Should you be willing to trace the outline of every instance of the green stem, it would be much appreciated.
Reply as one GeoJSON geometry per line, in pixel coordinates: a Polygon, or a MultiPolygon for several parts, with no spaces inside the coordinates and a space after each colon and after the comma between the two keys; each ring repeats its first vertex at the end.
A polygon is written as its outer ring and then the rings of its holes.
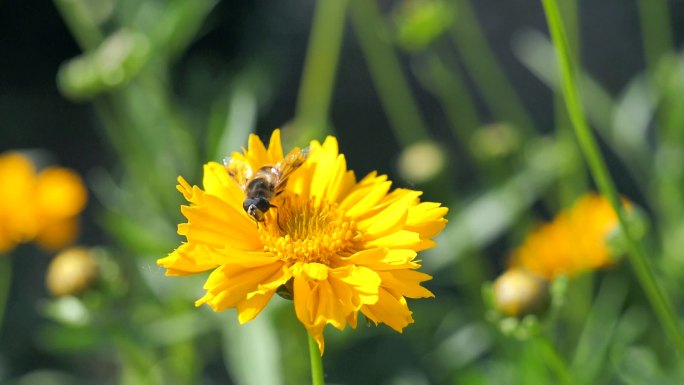
{"type": "Polygon", "coordinates": [[[4,255],[0,254],[0,333],[2,332],[2,328],[3,324],[5,311],[8,301],[11,284],[12,272],[12,264],[11,259],[9,255],[4,255]]]}
{"type": "Polygon", "coordinates": [[[659,61],[663,55],[671,51],[673,44],[672,30],[671,25],[667,0],[638,0],[641,31],[647,69],[652,78],[659,61]]]}
{"type": "Polygon", "coordinates": [[[310,358],[311,367],[312,385],[324,385],[323,367],[322,362],[322,357],[318,347],[317,343],[313,337],[307,332],[308,339],[310,358]]]}
{"type": "Polygon", "coordinates": [[[572,375],[567,366],[564,359],[557,352],[553,344],[545,334],[541,334],[536,339],[538,345],[542,351],[549,367],[556,375],[560,384],[567,385],[573,385],[575,382],[572,375]]]}
{"type": "Polygon", "coordinates": [[[350,0],[350,10],[355,31],[383,107],[398,140],[404,147],[419,140],[429,137],[428,130],[410,90],[408,83],[403,75],[399,59],[388,42],[382,39],[380,34],[383,30],[385,23],[376,0],[350,0]]]}
{"type": "Polygon", "coordinates": [[[327,128],[328,119],[335,78],[344,30],[347,0],[318,0],[312,24],[308,49],[304,65],[297,103],[296,124],[308,134],[320,132],[327,128]]]}
{"type": "Polygon", "coordinates": [[[85,51],[91,51],[97,48],[104,38],[102,32],[89,12],[85,4],[80,0],[55,0],[55,4],[73,35],[81,47],[85,51]]]}
{"type": "MultiPolygon", "coordinates": [[[[562,92],[556,87],[554,94],[554,113],[555,117],[557,138],[567,143],[574,154],[570,158],[576,160],[572,165],[567,177],[559,179],[559,200],[562,206],[568,206],[583,192],[587,190],[588,178],[586,170],[583,166],[582,159],[579,153],[579,148],[576,139],[573,134],[571,124],[565,104],[562,92]]],[[[577,0],[567,0],[559,4],[566,28],[570,51],[574,55],[571,59],[575,62],[580,62],[579,29],[579,16],[577,0]]]]}
{"type": "MultiPolygon", "coordinates": [[[[433,93],[441,105],[446,117],[459,144],[472,153],[471,147],[467,146],[474,131],[482,124],[478,115],[477,109],[470,96],[460,67],[456,60],[445,60],[437,53],[428,53],[421,57],[421,70],[417,71],[418,80],[422,83],[424,87],[433,93]]],[[[444,50],[443,56],[449,53],[444,50]]]]}
{"type": "Polygon", "coordinates": [[[684,354],[684,337],[670,300],[656,281],[654,273],[646,257],[645,252],[628,225],[625,212],[621,204],[620,199],[593,134],[588,125],[584,114],[578,91],[576,87],[575,69],[572,62],[567,38],[556,0],[541,0],[544,8],[560,69],[564,96],[569,115],[577,137],[592,174],[602,194],[610,201],[616,212],[627,245],[629,257],[636,275],[639,281],[669,338],[683,356],[684,354]]]}
{"type": "Polygon", "coordinates": [[[454,0],[458,16],[457,20],[453,26],[451,36],[459,51],[466,67],[487,105],[498,120],[512,122],[523,133],[535,133],[535,126],[533,120],[527,112],[498,62],[477,20],[476,14],[472,8],[469,0],[454,0]]]}

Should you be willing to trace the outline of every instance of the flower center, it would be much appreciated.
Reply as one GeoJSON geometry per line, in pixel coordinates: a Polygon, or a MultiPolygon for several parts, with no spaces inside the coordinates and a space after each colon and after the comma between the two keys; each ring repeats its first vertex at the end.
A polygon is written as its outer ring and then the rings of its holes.
{"type": "Polygon", "coordinates": [[[274,253],[282,260],[292,264],[298,262],[311,263],[315,262],[334,267],[337,258],[351,255],[360,236],[355,227],[355,223],[337,210],[336,205],[323,202],[319,203],[298,197],[288,197],[278,202],[277,206],[267,213],[264,224],[259,226],[259,232],[266,251],[274,253]]]}

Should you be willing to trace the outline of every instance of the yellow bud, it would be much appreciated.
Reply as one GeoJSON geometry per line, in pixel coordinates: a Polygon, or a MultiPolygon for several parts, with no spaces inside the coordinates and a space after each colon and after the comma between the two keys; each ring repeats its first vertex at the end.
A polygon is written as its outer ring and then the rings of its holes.
{"type": "Polygon", "coordinates": [[[97,276],[97,272],[98,268],[97,263],[90,250],[82,247],[74,247],[65,250],[57,255],[50,264],[46,276],[46,285],[48,290],[52,295],[57,297],[71,295],[76,295],[80,293],[90,286],[97,276]]]}
{"type": "Polygon", "coordinates": [[[446,157],[441,147],[436,143],[429,141],[414,143],[403,150],[398,159],[398,171],[405,180],[415,183],[424,183],[434,178],[441,172],[445,165],[446,161],[446,157]]]}
{"type": "Polygon", "coordinates": [[[548,304],[549,298],[548,281],[523,269],[515,268],[508,270],[498,277],[494,283],[494,302],[497,309],[503,315],[516,317],[531,314],[538,314],[544,311],[548,304]]]}

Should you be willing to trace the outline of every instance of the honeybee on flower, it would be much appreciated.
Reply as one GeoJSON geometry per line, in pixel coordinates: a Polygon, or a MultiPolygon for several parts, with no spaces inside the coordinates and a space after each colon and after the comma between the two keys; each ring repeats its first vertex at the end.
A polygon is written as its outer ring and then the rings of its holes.
{"type": "Polygon", "coordinates": [[[310,149],[307,147],[303,149],[295,149],[281,161],[274,165],[265,165],[254,172],[248,162],[237,154],[224,160],[228,175],[235,180],[245,193],[245,199],[243,203],[243,209],[258,222],[263,222],[265,213],[272,207],[271,200],[283,192],[290,174],[303,164],[308,156],[310,149]]]}
{"type": "Polygon", "coordinates": [[[432,297],[432,293],[420,284],[432,278],[419,270],[418,252],[434,246],[432,239],[445,227],[447,208],[437,203],[419,201],[422,192],[398,188],[390,192],[391,182],[374,171],[358,181],[353,171],[348,170],[345,157],[339,153],[337,140],[330,135],[323,143],[313,140],[306,148],[283,156],[279,130],[274,130],[267,148],[255,134],[250,136],[247,149],[240,153],[233,153],[225,166],[212,161],[204,166],[203,188],[192,186],[180,177],[178,189],[191,204],[180,209],[189,222],[179,225],[178,231],[188,241],[157,263],[167,269],[166,275],[187,275],[212,270],[205,285],[206,294],[196,302],[197,306],[207,303],[215,312],[235,307],[240,323],[248,322],[260,313],[275,293],[285,289],[292,298],[297,317],[317,343],[322,354],[324,345],[323,330],[329,324],[339,329],[356,326],[359,312],[373,323],[384,323],[399,332],[414,320],[406,299],[432,297]]]}

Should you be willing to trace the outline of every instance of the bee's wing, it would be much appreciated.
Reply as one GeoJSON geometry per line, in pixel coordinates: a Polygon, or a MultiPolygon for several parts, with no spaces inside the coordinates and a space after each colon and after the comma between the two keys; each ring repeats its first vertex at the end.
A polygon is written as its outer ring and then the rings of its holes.
{"type": "Polygon", "coordinates": [[[304,164],[310,153],[310,147],[306,147],[301,149],[295,148],[276,165],[275,168],[278,172],[279,176],[275,189],[275,195],[279,195],[284,189],[290,175],[296,170],[304,164]]]}
{"type": "Polygon", "coordinates": [[[246,188],[247,183],[252,176],[253,172],[251,167],[247,161],[238,157],[234,156],[232,157],[226,157],[224,160],[224,165],[226,168],[228,174],[240,187],[244,191],[246,188]]]}

